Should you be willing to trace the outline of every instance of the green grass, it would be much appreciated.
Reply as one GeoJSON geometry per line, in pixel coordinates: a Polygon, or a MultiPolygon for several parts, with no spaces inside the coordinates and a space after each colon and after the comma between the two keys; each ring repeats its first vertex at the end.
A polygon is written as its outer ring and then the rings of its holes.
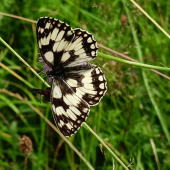
{"type": "MultiPolygon", "coordinates": [[[[108,91],[98,106],[91,107],[90,114],[86,122],[109,147],[126,165],[130,164],[132,159],[133,165],[128,169],[148,169],[153,170],[157,169],[166,170],[170,169],[170,136],[169,132],[170,126],[170,97],[169,93],[170,89],[169,80],[145,68],[114,61],[100,55],[92,62],[101,67],[107,78],[108,91]]],[[[24,169],[24,162],[25,156],[20,152],[18,138],[24,135],[29,136],[33,144],[33,152],[28,156],[27,169],[39,170],[44,169],[50,170],[55,169],[88,169],[87,165],[73,150],[37,113],[29,104],[38,109],[47,118],[54,124],[49,103],[39,103],[39,96],[32,91],[32,87],[39,88],[43,88],[43,82],[26,66],[2,43],[0,43],[0,62],[7,67],[0,67],[0,169],[24,169]],[[11,74],[7,69],[13,71],[16,75],[11,74]]],[[[87,30],[94,35],[97,42],[123,54],[125,53],[132,58],[146,64],[163,67],[169,67],[170,63],[169,57],[170,53],[169,42],[169,38],[165,35],[144,15],[128,1],[96,1],[92,0],[80,1],[64,1],[58,0],[34,1],[32,0],[25,2],[10,0],[2,0],[0,7],[0,12],[21,16],[29,19],[36,20],[43,16],[49,16],[57,18],[71,25],[72,29],[79,27],[87,30]],[[127,25],[121,24],[121,15],[127,15],[127,25]]],[[[0,15],[0,37],[8,43],[32,68],[38,72],[42,70],[41,64],[37,64],[39,55],[36,41],[35,24],[30,22],[0,15]]],[[[83,126],[75,135],[68,139],[90,164],[94,169],[105,170],[113,170],[113,162],[116,169],[124,169],[120,164],[102,144],[83,126]]],[[[165,30],[170,33],[169,21],[170,11],[170,3],[165,1],[142,1],[136,2],[165,30]]],[[[100,52],[110,55],[116,55],[99,47],[100,52]]],[[[170,72],[166,71],[161,72],[170,77],[170,72]]]]}

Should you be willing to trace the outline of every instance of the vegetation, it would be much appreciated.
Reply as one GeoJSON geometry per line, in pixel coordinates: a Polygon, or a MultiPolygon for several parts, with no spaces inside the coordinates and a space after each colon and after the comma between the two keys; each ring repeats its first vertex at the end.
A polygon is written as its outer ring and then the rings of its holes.
{"type": "MultiPolygon", "coordinates": [[[[35,170],[74,169],[87,169],[91,166],[95,169],[100,170],[125,169],[124,164],[130,169],[135,169],[139,170],[148,169],[153,170],[157,169],[165,170],[170,169],[170,104],[170,82],[170,73],[166,71],[155,72],[139,65],[133,67],[133,63],[121,63],[124,61],[106,56],[110,56],[123,57],[110,50],[114,50],[125,55],[125,54],[141,63],[162,67],[168,67],[170,64],[169,57],[170,53],[169,42],[169,37],[162,32],[154,23],[143,14],[132,4],[132,0],[113,1],[109,0],[104,1],[90,0],[81,1],[67,0],[47,0],[37,1],[1,0],[0,12],[11,14],[36,21],[43,16],[48,16],[56,18],[69,24],[73,28],[79,27],[93,34],[98,43],[100,53],[93,63],[101,67],[106,76],[108,89],[106,94],[99,105],[92,107],[88,118],[85,125],[74,135],[65,142],[65,138],[59,136],[54,129],[54,123],[51,112],[50,103],[40,103],[39,95],[35,94],[32,88],[45,88],[44,81],[42,81],[31,71],[32,67],[38,73],[42,71],[42,64],[37,64],[39,56],[35,30],[36,26],[35,22],[27,21],[5,16],[0,13],[0,37],[26,61],[31,67],[31,68],[22,63],[14,53],[0,41],[0,156],[0,170],[11,170],[30,169],[35,170]],[[119,157],[119,161],[101,142],[106,143],[109,148],[119,157]],[[95,134],[90,132],[88,126],[96,132],[98,139],[96,138],[95,134]],[[30,152],[24,151],[26,144],[29,145],[30,152]],[[107,51],[103,46],[109,47],[107,51]],[[76,148],[79,153],[75,153],[76,148]]],[[[166,1],[148,1],[142,0],[137,2],[165,31],[170,32],[170,2],[166,1]]]]}

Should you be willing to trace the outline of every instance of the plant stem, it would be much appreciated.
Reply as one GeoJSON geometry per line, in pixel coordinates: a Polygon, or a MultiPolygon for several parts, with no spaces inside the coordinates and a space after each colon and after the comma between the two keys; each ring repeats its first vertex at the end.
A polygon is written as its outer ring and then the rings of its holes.
{"type": "MultiPolygon", "coordinates": [[[[152,104],[156,113],[161,124],[162,128],[169,143],[170,145],[170,135],[168,129],[167,124],[161,113],[161,112],[154,98],[152,90],[149,85],[149,81],[148,80],[147,75],[144,71],[143,69],[142,71],[143,78],[146,88],[146,89],[150,98],[152,104]]],[[[137,46],[137,51],[140,63],[141,62],[143,62],[142,52],[140,46],[139,40],[137,36],[136,37],[135,29],[133,25],[133,23],[129,10],[126,5],[124,0],[122,0],[125,10],[127,14],[128,20],[130,24],[130,26],[132,33],[135,43],[137,46]]]]}
{"type": "Polygon", "coordinates": [[[24,65],[25,65],[30,68],[31,71],[44,83],[45,83],[46,86],[49,86],[43,79],[30,65],[21,57],[4,41],[0,36],[0,41],[15,55],[17,56],[20,61],[24,63],[24,65]]]}
{"type": "Polygon", "coordinates": [[[99,140],[102,144],[110,153],[126,170],[129,170],[127,166],[123,163],[123,161],[119,159],[115,153],[110,149],[98,135],[85,123],[82,125],[86,127],[84,128],[86,128],[99,140]]]}
{"type": "Polygon", "coordinates": [[[130,0],[141,12],[155,24],[170,40],[170,36],[160,25],[147,14],[135,1],[131,0],[130,0]]]}
{"type": "Polygon", "coordinates": [[[27,163],[28,157],[29,156],[25,155],[24,164],[24,170],[28,169],[27,168],[27,163]]]}
{"type": "Polygon", "coordinates": [[[100,52],[98,52],[98,56],[99,56],[103,58],[112,59],[112,60],[127,64],[135,66],[140,67],[151,69],[153,69],[165,71],[170,71],[170,68],[163,67],[150,65],[141,63],[133,62],[119,58],[112,56],[104,54],[100,52]]]}

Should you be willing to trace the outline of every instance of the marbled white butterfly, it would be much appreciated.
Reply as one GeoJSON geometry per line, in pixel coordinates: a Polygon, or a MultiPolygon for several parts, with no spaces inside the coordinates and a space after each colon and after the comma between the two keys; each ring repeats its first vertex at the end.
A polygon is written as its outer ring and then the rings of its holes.
{"type": "Polygon", "coordinates": [[[45,72],[48,77],[52,78],[52,87],[45,90],[33,89],[38,93],[43,95],[46,100],[51,102],[51,107],[53,116],[56,124],[58,128],[64,136],[68,137],[74,134],[81,126],[83,122],[85,122],[90,110],[90,106],[98,104],[105,93],[107,89],[105,76],[101,69],[95,65],[87,63],[92,60],[97,56],[97,49],[98,51],[97,43],[94,39],[92,34],[91,34],[86,31],[79,28],[73,29],[65,23],[53,18],[43,17],[38,20],[36,30],[37,41],[40,53],[43,61],[47,67],[45,68],[45,72]]]}

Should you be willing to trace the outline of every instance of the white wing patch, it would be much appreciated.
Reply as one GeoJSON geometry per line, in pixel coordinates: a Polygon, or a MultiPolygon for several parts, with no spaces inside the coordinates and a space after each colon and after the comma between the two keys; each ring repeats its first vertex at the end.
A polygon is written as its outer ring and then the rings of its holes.
{"type": "Polygon", "coordinates": [[[59,31],[59,29],[57,28],[55,28],[52,33],[51,36],[51,40],[53,40],[53,42],[56,38],[59,31]]]}
{"type": "Polygon", "coordinates": [[[65,31],[60,31],[58,34],[56,39],[54,40],[57,42],[61,40],[63,38],[65,31]]]}
{"type": "Polygon", "coordinates": [[[53,97],[58,98],[56,99],[60,99],[62,97],[62,93],[58,83],[56,82],[58,81],[53,81],[53,97]]]}
{"type": "Polygon", "coordinates": [[[54,54],[50,51],[49,51],[45,53],[44,56],[47,61],[53,64],[54,62],[54,54]]]}
{"type": "Polygon", "coordinates": [[[68,60],[71,56],[69,53],[70,52],[64,52],[66,53],[62,56],[61,61],[63,63],[68,60]]]}

